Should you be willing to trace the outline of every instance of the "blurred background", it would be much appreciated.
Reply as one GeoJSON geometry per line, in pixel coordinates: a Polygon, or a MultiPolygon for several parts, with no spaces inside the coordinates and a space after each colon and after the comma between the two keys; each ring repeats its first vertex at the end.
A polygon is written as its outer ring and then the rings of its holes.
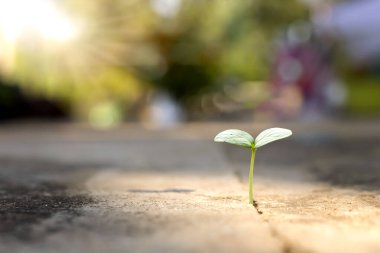
{"type": "Polygon", "coordinates": [[[241,1],[219,0],[53,0],[0,0],[0,121],[5,122],[11,120],[55,120],[88,122],[95,127],[108,128],[124,122],[139,122],[148,127],[169,127],[182,122],[197,121],[305,120],[310,121],[328,118],[363,117],[380,117],[380,39],[378,27],[379,23],[380,0],[353,0],[339,1],[317,0],[289,0],[285,3],[275,0],[245,0],[241,1]]]}

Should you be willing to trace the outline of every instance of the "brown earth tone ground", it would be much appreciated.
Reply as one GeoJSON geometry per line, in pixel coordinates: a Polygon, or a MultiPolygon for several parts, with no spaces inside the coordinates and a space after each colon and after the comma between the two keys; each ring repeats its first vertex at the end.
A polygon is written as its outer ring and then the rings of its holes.
{"type": "Polygon", "coordinates": [[[83,125],[51,124],[14,124],[0,126],[0,252],[65,252],[256,252],[260,253],[273,252],[293,253],[300,252],[380,252],[380,122],[347,121],[312,124],[280,124],[293,130],[294,134],[291,138],[271,144],[257,152],[254,184],[256,207],[248,205],[247,179],[250,155],[250,150],[224,144],[217,144],[212,141],[215,134],[224,129],[238,128],[254,133],[277,124],[241,124],[223,123],[187,124],[171,130],[147,130],[132,124],[108,131],[93,130],[83,125]]]}

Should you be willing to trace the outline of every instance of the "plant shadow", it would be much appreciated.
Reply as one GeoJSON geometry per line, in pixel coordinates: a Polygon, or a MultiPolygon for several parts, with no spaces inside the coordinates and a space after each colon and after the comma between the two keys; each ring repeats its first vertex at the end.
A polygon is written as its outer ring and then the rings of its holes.
{"type": "Polygon", "coordinates": [[[190,193],[196,191],[192,189],[170,188],[167,188],[167,189],[160,190],[142,189],[129,189],[128,192],[135,193],[190,193]]]}

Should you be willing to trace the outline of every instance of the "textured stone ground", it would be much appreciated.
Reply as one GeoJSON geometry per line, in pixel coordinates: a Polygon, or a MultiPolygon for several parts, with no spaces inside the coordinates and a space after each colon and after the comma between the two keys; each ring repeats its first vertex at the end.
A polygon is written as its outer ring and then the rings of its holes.
{"type": "Polygon", "coordinates": [[[308,124],[284,124],[280,126],[292,128],[295,135],[290,139],[268,145],[257,152],[254,183],[256,208],[247,204],[247,180],[250,151],[233,146],[213,143],[212,139],[217,132],[229,128],[240,128],[254,133],[273,124],[190,124],[171,130],[150,131],[133,124],[110,131],[96,131],[80,125],[50,124],[26,124],[4,125],[0,127],[0,252],[200,252],[380,252],[380,141],[379,122],[348,122],[308,124]]]}

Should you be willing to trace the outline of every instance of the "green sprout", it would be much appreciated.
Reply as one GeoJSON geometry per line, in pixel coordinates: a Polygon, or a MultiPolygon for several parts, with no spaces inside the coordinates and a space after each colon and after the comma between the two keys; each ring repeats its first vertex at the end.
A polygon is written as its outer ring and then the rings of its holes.
{"type": "Polygon", "coordinates": [[[253,199],[253,180],[254,162],[256,151],[258,148],[263,146],[271,142],[288,137],[292,135],[292,131],[288,129],[280,128],[271,128],[261,132],[255,139],[248,133],[237,129],[231,129],[223,131],[216,135],[214,139],[215,142],[224,142],[240,146],[247,148],[251,148],[252,152],[249,175],[249,203],[253,205],[254,204],[253,199]]]}

